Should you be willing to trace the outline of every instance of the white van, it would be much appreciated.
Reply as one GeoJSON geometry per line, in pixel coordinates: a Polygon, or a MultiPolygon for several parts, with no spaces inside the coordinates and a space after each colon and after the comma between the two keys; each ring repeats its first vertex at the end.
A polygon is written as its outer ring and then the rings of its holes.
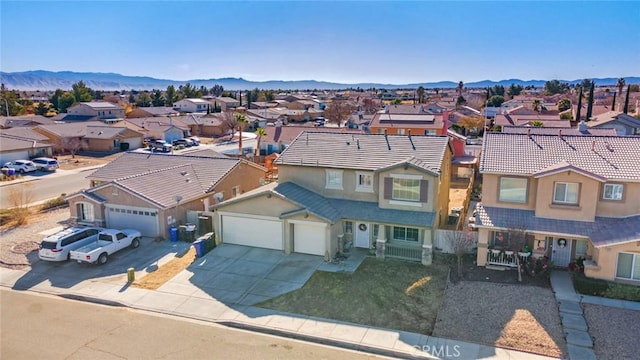
{"type": "Polygon", "coordinates": [[[39,248],[38,255],[39,259],[49,261],[64,261],[68,260],[70,251],[77,249],[90,243],[97,239],[97,234],[103,229],[94,227],[70,227],[55,234],[45,237],[42,241],[39,248]]]}

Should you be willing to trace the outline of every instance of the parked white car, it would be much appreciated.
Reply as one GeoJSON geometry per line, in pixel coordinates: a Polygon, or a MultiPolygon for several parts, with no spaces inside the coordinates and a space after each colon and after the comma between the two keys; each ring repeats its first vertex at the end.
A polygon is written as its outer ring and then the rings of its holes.
{"type": "Polygon", "coordinates": [[[38,170],[52,172],[56,171],[59,167],[59,165],[56,159],[49,158],[43,157],[39,157],[41,158],[36,158],[32,160],[38,170]]]}
{"type": "Polygon", "coordinates": [[[15,161],[4,163],[3,167],[16,169],[14,170],[22,174],[30,172],[35,172],[37,169],[36,165],[31,161],[27,160],[15,160],[15,161]]]}
{"type": "Polygon", "coordinates": [[[68,260],[70,251],[77,249],[97,240],[97,234],[103,229],[92,227],[70,227],[54,234],[45,237],[40,244],[38,255],[39,259],[47,261],[64,261],[68,260]]]}

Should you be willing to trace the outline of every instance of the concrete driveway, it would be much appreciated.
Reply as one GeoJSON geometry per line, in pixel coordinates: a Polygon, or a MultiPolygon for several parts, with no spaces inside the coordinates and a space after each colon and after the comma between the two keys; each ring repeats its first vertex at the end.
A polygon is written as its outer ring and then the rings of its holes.
{"type": "Polygon", "coordinates": [[[253,305],[260,302],[298,289],[304,285],[315,271],[323,264],[323,257],[296,253],[287,255],[281,251],[227,244],[222,244],[216,248],[190,266],[161,287],[157,291],[187,295],[203,298],[213,298],[224,303],[231,304],[253,305]]]}

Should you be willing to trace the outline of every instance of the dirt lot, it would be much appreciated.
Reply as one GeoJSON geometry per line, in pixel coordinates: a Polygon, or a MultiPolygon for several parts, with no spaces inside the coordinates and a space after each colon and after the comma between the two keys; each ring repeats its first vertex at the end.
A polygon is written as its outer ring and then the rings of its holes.
{"type": "Polygon", "coordinates": [[[551,290],[532,286],[499,284],[484,282],[463,281],[456,284],[450,284],[446,291],[443,306],[439,313],[433,334],[435,336],[488,345],[556,357],[566,356],[566,345],[554,296],[551,290]]]}
{"type": "Polygon", "coordinates": [[[176,258],[161,266],[156,270],[152,272],[140,279],[133,282],[132,285],[134,287],[152,290],[156,290],[195,261],[196,257],[196,250],[191,246],[188,251],[180,256],[176,256],[176,258]]]}
{"type": "Polygon", "coordinates": [[[100,155],[96,156],[80,155],[76,155],[73,157],[70,155],[62,155],[56,157],[58,161],[61,169],[68,170],[79,168],[105,164],[119,157],[123,153],[116,153],[112,154],[103,156],[100,155]]]}
{"type": "Polygon", "coordinates": [[[605,360],[626,360],[637,359],[640,353],[640,342],[638,339],[638,333],[640,330],[640,311],[636,311],[627,309],[622,309],[590,304],[583,304],[585,318],[588,324],[590,334],[594,340],[594,350],[598,359],[605,360]]]}

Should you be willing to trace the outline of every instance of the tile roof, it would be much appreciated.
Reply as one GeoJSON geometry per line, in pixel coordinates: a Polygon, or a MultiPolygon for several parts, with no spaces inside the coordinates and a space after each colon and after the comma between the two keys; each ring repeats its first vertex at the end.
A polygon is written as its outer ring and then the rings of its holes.
{"type": "Polygon", "coordinates": [[[640,127],[640,120],[630,115],[619,112],[614,111],[610,111],[599,115],[594,117],[593,116],[591,121],[586,122],[588,127],[594,127],[602,125],[614,121],[618,121],[624,124],[629,126],[640,127]]]}
{"type": "Polygon", "coordinates": [[[494,118],[494,124],[501,126],[519,126],[530,125],[536,121],[542,121],[545,127],[553,127],[570,128],[570,121],[568,120],[561,119],[558,114],[553,115],[539,114],[528,115],[506,114],[496,114],[494,118]]]}
{"type": "MultiPolygon", "coordinates": [[[[229,172],[243,161],[235,158],[223,157],[180,155],[151,154],[131,152],[127,152],[111,162],[87,176],[88,179],[106,182],[131,177],[140,176],[150,172],[159,171],[175,168],[176,166],[187,165],[191,166],[193,170],[189,172],[194,176],[191,179],[198,183],[203,193],[213,187],[229,172]]],[[[165,191],[173,186],[170,182],[165,181],[161,186],[165,191]]]]}
{"type": "Polygon", "coordinates": [[[317,127],[301,125],[290,125],[278,127],[270,125],[266,126],[266,135],[261,141],[275,143],[281,142],[284,144],[289,144],[304,131],[314,132],[343,133],[364,134],[363,130],[332,127],[317,127]]]}
{"type": "MultiPolygon", "coordinates": [[[[126,127],[104,126],[87,126],[87,132],[84,138],[93,139],[111,139],[121,134],[128,132],[132,135],[134,134],[134,130],[129,129],[126,127]]],[[[142,132],[137,135],[142,136],[142,132]]]]}
{"type": "Polygon", "coordinates": [[[547,232],[561,234],[568,236],[579,236],[588,237],[596,247],[607,246],[640,240],[640,215],[623,218],[596,217],[594,222],[535,217],[535,211],[485,206],[478,206],[476,218],[476,226],[493,228],[501,228],[505,229],[522,227],[529,231],[547,232]]]}
{"type": "Polygon", "coordinates": [[[539,171],[563,161],[571,165],[609,180],[630,181],[640,181],[640,169],[638,157],[640,153],[640,137],[593,136],[589,135],[565,135],[561,137],[556,135],[530,135],[498,133],[491,132],[486,134],[484,139],[480,164],[480,173],[508,174],[530,176],[539,171]]]}
{"type": "Polygon", "coordinates": [[[125,122],[131,123],[138,127],[149,130],[156,131],[161,131],[163,132],[174,126],[183,130],[188,130],[189,128],[185,123],[180,120],[186,116],[155,116],[153,117],[131,118],[125,119],[125,122]]]}
{"type": "Polygon", "coordinates": [[[49,138],[35,131],[33,131],[33,127],[16,127],[14,128],[4,129],[0,129],[0,135],[4,135],[8,137],[18,138],[28,140],[48,141],[49,138]]]}
{"type": "Polygon", "coordinates": [[[34,140],[27,139],[14,137],[0,134],[0,152],[7,152],[21,150],[26,150],[36,148],[44,148],[51,147],[52,144],[45,143],[34,140]]]}
{"type": "Polygon", "coordinates": [[[40,125],[35,127],[36,130],[40,129],[55,135],[59,137],[83,137],[87,135],[87,126],[103,126],[105,123],[98,121],[91,121],[87,122],[82,122],[66,123],[46,125],[40,125]]]}
{"type": "Polygon", "coordinates": [[[154,116],[164,116],[168,115],[179,114],[179,112],[170,107],[146,107],[142,108],[138,108],[138,110],[143,111],[154,116]]]}
{"type": "Polygon", "coordinates": [[[558,135],[560,131],[564,135],[592,135],[617,136],[615,129],[591,129],[587,128],[583,133],[577,128],[569,128],[547,127],[523,126],[502,126],[501,132],[505,133],[518,134],[537,134],[558,135]]]}
{"type": "Polygon", "coordinates": [[[409,161],[427,170],[438,174],[448,147],[448,136],[421,136],[381,135],[375,134],[363,135],[304,131],[297,137],[275,162],[276,164],[336,168],[344,168],[368,170],[376,170],[400,163],[409,161]]]}

